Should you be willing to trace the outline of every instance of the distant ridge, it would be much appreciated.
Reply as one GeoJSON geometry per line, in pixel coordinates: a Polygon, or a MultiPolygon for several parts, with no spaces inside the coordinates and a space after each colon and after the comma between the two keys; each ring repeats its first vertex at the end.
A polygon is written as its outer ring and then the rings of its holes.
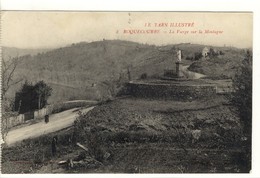
{"type": "Polygon", "coordinates": [[[18,57],[26,55],[36,55],[36,54],[52,50],[51,48],[47,48],[33,49],[26,49],[11,47],[7,47],[3,46],[2,49],[2,57],[6,60],[10,59],[11,58],[18,57]]]}

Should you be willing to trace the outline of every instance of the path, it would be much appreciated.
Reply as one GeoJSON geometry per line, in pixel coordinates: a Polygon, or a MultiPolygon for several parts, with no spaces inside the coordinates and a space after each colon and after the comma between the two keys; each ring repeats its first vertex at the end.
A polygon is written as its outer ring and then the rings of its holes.
{"type": "MultiPolygon", "coordinates": [[[[230,79],[223,79],[215,80],[207,79],[203,79],[209,84],[214,84],[216,87],[216,91],[218,94],[222,94],[229,93],[233,91],[232,84],[232,80],[230,79]]],[[[183,74],[189,78],[193,79],[197,79],[207,76],[202,74],[190,71],[188,69],[189,66],[183,66],[181,70],[182,70],[183,74]]]]}
{"type": "Polygon", "coordinates": [[[193,72],[188,70],[189,65],[187,66],[182,66],[181,72],[182,71],[184,75],[191,79],[198,79],[204,77],[205,75],[199,73],[193,72]]]}
{"type": "MultiPolygon", "coordinates": [[[[49,121],[50,122],[46,124],[44,121],[34,124],[23,127],[13,130],[9,131],[6,137],[5,143],[9,146],[28,138],[33,138],[46,134],[54,132],[73,125],[74,121],[77,117],[78,116],[77,107],[73,109],[67,110],[56,114],[50,115],[49,121]]],[[[87,112],[93,109],[94,107],[95,106],[87,108],[80,110],[83,112],[87,112]]]]}

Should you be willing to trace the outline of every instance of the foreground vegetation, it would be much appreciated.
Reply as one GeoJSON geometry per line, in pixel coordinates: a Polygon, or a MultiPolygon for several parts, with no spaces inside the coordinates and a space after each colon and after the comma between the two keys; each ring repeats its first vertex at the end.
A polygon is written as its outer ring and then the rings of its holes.
{"type": "Polygon", "coordinates": [[[80,112],[73,128],[55,133],[35,139],[27,140],[16,147],[8,148],[4,148],[3,153],[3,162],[2,171],[8,173],[23,170],[19,168],[10,170],[9,166],[23,161],[27,162],[29,166],[22,171],[41,172],[116,172],[135,173],[142,172],[179,173],[202,172],[249,172],[248,168],[245,166],[246,160],[242,146],[242,137],[240,120],[230,111],[234,106],[229,105],[225,97],[217,97],[210,100],[205,100],[185,102],[146,100],[131,98],[120,99],[102,104],[86,114],[80,112]],[[57,165],[58,161],[71,159],[88,153],[75,145],[79,142],[87,147],[89,155],[96,160],[102,165],[92,168],[85,166],[71,169],[57,165]],[[54,136],[58,136],[58,155],[54,157],[51,154],[51,141],[54,136]]]}

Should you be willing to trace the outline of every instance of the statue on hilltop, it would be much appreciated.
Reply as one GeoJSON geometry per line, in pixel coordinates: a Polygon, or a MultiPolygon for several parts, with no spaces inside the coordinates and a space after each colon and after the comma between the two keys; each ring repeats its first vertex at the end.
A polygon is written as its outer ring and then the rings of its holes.
{"type": "Polygon", "coordinates": [[[181,54],[182,56],[181,51],[181,50],[178,49],[177,52],[177,62],[181,62],[181,56],[182,58],[181,54]]]}

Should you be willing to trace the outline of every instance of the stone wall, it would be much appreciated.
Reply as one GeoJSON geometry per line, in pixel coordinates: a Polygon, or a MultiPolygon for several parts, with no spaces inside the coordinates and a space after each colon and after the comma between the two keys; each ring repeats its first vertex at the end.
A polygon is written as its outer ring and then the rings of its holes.
{"type": "Polygon", "coordinates": [[[173,100],[190,100],[202,98],[209,97],[216,95],[216,86],[212,85],[184,85],[164,84],[154,84],[134,83],[129,83],[128,86],[128,93],[134,97],[147,98],[161,99],[168,100],[166,99],[173,100]]]}
{"type": "Polygon", "coordinates": [[[48,115],[52,113],[53,109],[53,105],[47,105],[46,107],[39,110],[34,111],[34,119],[37,119],[42,118],[46,115],[48,115]]]}
{"type": "Polygon", "coordinates": [[[20,115],[12,117],[9,118],[4,120],[4,122],[2,122],[2,128],[9,128],[13,126],[15,126],[21,124],[25,122],[25,116],[24,114],[20,114],[20,115]]]}

